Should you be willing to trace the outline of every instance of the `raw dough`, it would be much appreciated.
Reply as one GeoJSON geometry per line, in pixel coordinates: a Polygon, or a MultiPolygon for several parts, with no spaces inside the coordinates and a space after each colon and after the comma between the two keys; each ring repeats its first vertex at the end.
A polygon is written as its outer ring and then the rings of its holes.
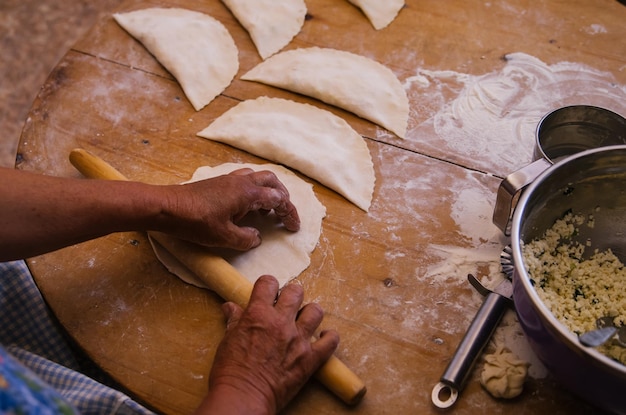
{"type": "Polygon", "coordinates": [[[351,3],[360,8],[370,21],[373,27],[377,30],[383,29],[391,23],[405,4],[404,0],[347,0],[351,3]]]}
{"type": "Polygon", "coordinates": [[[329,112],[310,105],[277,98],[260,97],[256,99],[242,102],[224,113],[206,128],[197,134],[202,137],[225,143],[265,158],[294,168],[336,191],[365,211],[369,209],[374,189],[375,177],[372,160],[365,140],[342,119],[329,112]]]}
{"type": "MultiPolygon", "coordinates": [[[[228,163],[213,167],[199,167],[190,181],[196,181],[225,174],[240,168],[250,168],[256,171],[267,170],[273,171],[290,192],[290,198],[298,210],[301,221],[301,228],[297,233],[286,230],[274,215],[264,216],[258,213],[248,215],[241,224],[253,226],[260,230],[262,237],[261,245],[249,251],[244,252],[222,249],[211,249],[211,253],[216,253],[224,258],[252,283],[261,275],[268,274],[275,276],[282,285],[299,274],[309,266],[311,253],[317,244],[320,236],[322,219],[326,216],[326,208],[319,202],[312,189],[312,185],[306,182],[284,167],[272,164],[247,164],[228,163]]],[[[205,288],[204,284],[157,243],[151,239],[157,257],[170,271],[188,283],[205,288]]]]}
{"type": "Polygon", "coordinates": [[[282,49],[299,33],[304,23],[307,10],[304,0],[222,0],[243,27],[247,30],[261,57],[265,59],[282,49]]]}
{"type": "Polygon", "coordinates": [[[113,14],[114,18],[125,30],[142,43],[155,58],[176,78],[193,107],[198,111],[208,104],[230,84],[239,69],[238,50],[228,31],[220,22],[208,15],[198,12],[177,8],[150,8],[130,12],[113,14]]]}
{"type": "Polygon", "coordinates": [[[405,138],[409,114],[409,101],[403,86],[393,72],[382,64],[363,56],[344,51],[327,48],[310,47],[312,48],[297,49],[279,53],[266,60],[242,76],[241,79],[260,82],[316,98],[329,104],[342,108],[371,121],[391,131],[401,138],[405,138]]]}
{"type": "Polygon", "coordinates": [[[516,397],[522,392],[524,383],[527,376],[528,363],[520,359],[514,354],[503,348],[498,350],[493,354],[485,355],[485,362],[483,370],[481,374],[481,383],[490,394],[497,398],[503,398],[510,399],[516,397]]]}

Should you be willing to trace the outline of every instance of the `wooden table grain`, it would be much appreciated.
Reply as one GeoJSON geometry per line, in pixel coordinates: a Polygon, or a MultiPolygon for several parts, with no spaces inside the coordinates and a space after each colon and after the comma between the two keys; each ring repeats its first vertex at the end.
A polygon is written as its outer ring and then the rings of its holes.
{"type": "MultiPolygon", "coordinates": [[[[183,7],[207,13],[225,24],[239,47],[240,70],[234,81],[217,99],[196,113],[171,75],[108,15],[69,50],[50,75],[33,104],[19,144],[17,168],[66,177],[81,177],[68,162],[69,151],[79,146],[107,160],[130,179],[152,183],[177,183],[187,180],[198,166],[231,162],[266,162],[245,152],[197,137],[196,133],[238,102],[264,95],[310,103],[342,117],[365,138],[373,158],[377,181],[370,213],[363,212],[326,187],[308,179],[328,212],[310,267],[298,277],[306,292],[306,300],[319,302],[327,312],[323,326],[337,329],[343,338],[336,354],[365,381],[369,391],[358,407],[347,407],[315,381],[310,381],[284,413],[293,414],[438,414],[429,397],[482,300],[462,276],[452,272],[444,282],[425,278],[427,270],[443,262],[432,247],[454,247],[471,252],[480,242],[466,238],[451,214],[464,188],[485,195],[486,204],[493,206],[497,186],[510,168],[444,146],[445,137],[417,137],[413,128],[428,120],[429,112],[419,110],[437,104],[411,93],[411,112],[408,138],[403,141],[373,124],[344,111],[302,96],[238,78],[261,61],[248,35],[220,1],[144,0],[123,3],[119,12],[154,6],[183,7]]],[[[27,260],[46,301],[65,328],[90,357],[134,396],[166,415],[190,413],[205,394],[212,357],[224,331],[220,297],[182,282],[170,274],[156,259],[144,234],[130,232],[114,234],[27,260]]],[[[402,82],[422,68],[480,75],[504,68],[507,53],[522,52],[549,64],[566,61],[577,62],[612,74],[616,84],[626,85],[626,7],[614,0],[519,0],[489,2],[474,0],[408,0],[396,20],[387,28],[376,32],[359,10],[345,0],[306,0],[308,16],[301,32],[285,49],[313,46],[330,47],[365,55],[390,67],[402,82]]],[[[512,401],[494,400],[481,388],[475,371],[453,410],[454,414],[582,414],[598,412],[557,385],[551,378],[529,379],[522,395],[512,401]]],[[[485,272],[490,263],[476,259],[476,272],[485,272]]],[[[503,236],[494,252],[506,244],[503,236]]]]}

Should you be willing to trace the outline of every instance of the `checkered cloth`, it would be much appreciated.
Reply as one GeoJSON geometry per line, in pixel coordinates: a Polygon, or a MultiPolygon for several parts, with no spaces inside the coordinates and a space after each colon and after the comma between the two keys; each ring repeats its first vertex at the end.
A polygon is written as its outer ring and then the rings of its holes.
{"type": "MultiPolygon", "coordinates": [[[[0,342],[9,353],[0,350],[0,384],[4,368],[9,377],[16,366],[35,374],[48,386],[52,387],[56,392],[51,391],[50,395],[57,393],[68,403],[84,415],[114,414],[121,415],[147,415],[153,413],[135,402],[122,393],[79,373],[80,366],[69,345],[58,329],[38,290],[26,265],[23,261],[0,263],[0,342]],[[22,364],[17,366],[11,360],[11,356],[22,364]]],[[[7,404],[7,399],[3,399],[0,386],[0,413],[3,404],[7,404]]],[[[38,412],[33,409],[33,414],[58,412],[38,412]]]]}

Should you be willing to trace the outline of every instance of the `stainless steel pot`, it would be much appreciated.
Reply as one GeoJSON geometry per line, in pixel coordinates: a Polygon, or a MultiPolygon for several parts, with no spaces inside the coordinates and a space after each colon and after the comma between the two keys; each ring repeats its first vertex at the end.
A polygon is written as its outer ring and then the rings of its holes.
{"type": "Polygon", "coordinates": [[[588,150],[568,157],[550,167],[534,180],[522,194],[516,206],[511,229],[511,243],[514,266],[513,287],[513,297],[518,318],[533,350],[555,378],[577,395],[602,409],[626,415],[626,366],[609,358],[592,348],[582,346],[579,342],[577,336],[558,321],[537,294],[526,271],[522,254],[522,243],[539,237],[569,210],[577,214],[594,214],[595,226],[577,235],[581,243],[591,239],[590,253],[595,248],[602,250],[610,248],[622,261],[626,263],[626,145],[620,145],[588,150]]]}

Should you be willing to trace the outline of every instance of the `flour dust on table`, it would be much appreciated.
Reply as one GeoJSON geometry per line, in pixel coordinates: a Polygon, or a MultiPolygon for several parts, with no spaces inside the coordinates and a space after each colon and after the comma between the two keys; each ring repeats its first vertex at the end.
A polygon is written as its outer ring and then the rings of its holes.
{"type": "Polygon", "coordinates": [[[514,53],[503,56],[505,63],[502,68],[482,75],[473,75],[447,70],[431,70],[418,67],[415,75],[404,80],[404,85],[411,102],[424,103],[418,108],[412,108],[411,119],[425,121],[409,126],[407,139],[437,149],[443,153],[459,155],[472,163],[471,167],[503,177],[529,163],[532,158],[536,127],[542,116],[559,107],[577,104],[600,106],[622,114],[626,113],[626,85],[619,85],[612,74],[576,62],[561,62],[549,65],[530,55],[522,53],[514,53]]]}

